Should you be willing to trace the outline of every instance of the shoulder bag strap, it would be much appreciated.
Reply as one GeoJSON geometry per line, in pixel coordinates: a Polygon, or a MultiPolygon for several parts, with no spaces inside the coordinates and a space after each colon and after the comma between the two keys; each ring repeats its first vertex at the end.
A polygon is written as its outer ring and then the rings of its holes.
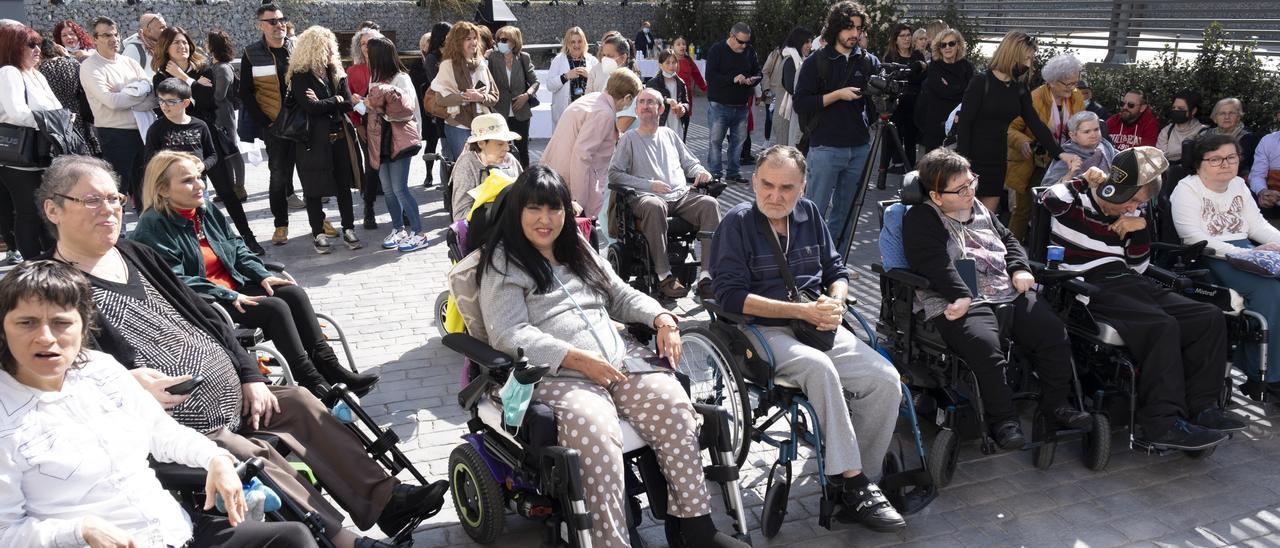
{"type": "Polygon", "coordinates": [[[789,297],[792,302],[799,301],[799,291],[792,275],[789,270],[787,259],[781,247],[775,231],[772,228],[767,217],[755,206],[753,206],[753,212],[757,223],[763,223],[772,237],[767,238],[769,242],[779,269],[779,271],[788,287],[790,293],[789,297]]]}

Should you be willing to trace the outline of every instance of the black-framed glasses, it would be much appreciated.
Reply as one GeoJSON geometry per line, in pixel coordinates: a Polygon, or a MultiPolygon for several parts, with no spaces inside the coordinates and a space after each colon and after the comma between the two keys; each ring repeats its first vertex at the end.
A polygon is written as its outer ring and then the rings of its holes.
{"type": "Polygon", "coordinates": [[[959,41],[953,40],[939,43],[940,48],[948,48],[955,47],[959,45],[959,41]]]}
{"type": "Polygon", "coordinates": [[[259,21],[267,24],[273,26],[277,26],[286,24],[290,19],[287,17],[281,17],[277,18],[265,19],[260,19],[259,21]]]}
{"type": "Polygon", "coordinates": [[[109,33],[95,33],[94,37],[101,38],[116,38],[119,36],[118,32],[111,32],[109,33]]]}
{"type": "Polygon", "coordinates": [[[957,190],[943,190],[935,191],[939,194],[953,194],[963,198],[972,197],[975,193],[980,176],[975,174],[964,186],[957,190]]]}
{"type": "Polygon", "coordinates": [[[1213,167],[1223,167],[1229,165],[1237,165],[1240,161],[1240,156],[1236,154],[1232,154],[1224,157],[1208,157],[1204,158],[1204,162],[1213,167]]]}
{"type": "Polygon", "coordinates": [[[63,194],[58,193],[54,193],[54,195],[68,200],[82,204],[86,209],[97,209],[101,207],[104,202],[116,207],[120,207],[126,198],[123,194],[116,193],[105,196],[100,196],[95,194],[91,194],[83,198],[77,198],[63,194]]]}
{"type": "Polygon", "coordinates": [[[170,106],[177,106],[181,104],[186,100],[183,99],[158,99],[159,103],[170,106]]]}
{"type": "Polygon", "coordinates": [[[1126,102],[1122,105],[1126,108],[1132,109],[1141,106],[1137,103],[1130,102],[1126,102]]]}

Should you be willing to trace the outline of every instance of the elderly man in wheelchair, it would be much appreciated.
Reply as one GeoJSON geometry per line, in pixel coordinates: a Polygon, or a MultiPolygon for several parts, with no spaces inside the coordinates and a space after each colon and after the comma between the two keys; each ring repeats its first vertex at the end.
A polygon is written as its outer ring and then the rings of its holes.
{"type": "MultiPolygon", "coordinates": [[[[679,135],[669,128],[658,125],[665,105],[659,91],[647,87],[636,98],[636,112],[639,122],[638,127],[623,134],[618,142],[609,171],[609,186],[624,203],[624,209],[632,213],[645,242],[657,283],[656,289],[664,296],[672,299],[684,297],[689,289],[674,272],[668,252],[668,234],[675,229],[669,222],[669,216],[684,224],[677,231],[686,231],[690,228],[703,232],[713,232],[721,220],[715,195],[719,189],[710,194],[694,191],[704,189],[712,180],[712,176],[687,149],[679,135]],[[686,185],[686,178],[694,180],[694,186],[686,185]]],[[[695,284],[704,285],[709,278],[709,241],[702,242],[701,273],[695,284]]],[[[628,224],[628,219],[613,219],[615,223],[628,224]]],[[[627,277],[627,272],[618,271],[621,277],[627,277]]]]}
{"type": "Polygon", "coordinates": [[[1095,295],[1088,299],[1087,310],[1095,318],[1114,328],[1138,363],[1136,385],[1137,408],[1133,435],[1135,444],[1149,448],[1199,451],[1216,446],[1227,438],[1229,432],[1244,429],[1245,423],[1223,411],[1219,400],[1226,368],[1228,337],[1223,312],[1217,306],[1192,300],[1143,275],[1148,269],[1153,234],[1139,208],[1158,193],[1159,178],[1169,165],[1162,152],[1153,147],[1137,147],[1116,154],[1110,175],[1091,167],[1083,176],[1051,186],[1039,194],[1040,201],[1052,217],[1050,241],[1064,250],[1061,266],[1065,269],[1087,272],[1084,279],[1093,286],[1095,295]]]}
{"type": "Polygon", "coordinates": [[[725,216],[713,240],[712,274],[716,308],[729,314],[749,317],[748,324],[739,326],[760,356],[771,356],[774,376],[803,391],[820,425],[824,471],[838,490],[843,511],[836,515],[838,520],[859,522],[877,531],[894,531],[907,525],[876,484],[894,431],[902,394],[897,373],[892,364],[848,330],[840,328],[846,310],[847,272],[816,205],[803,197],[806,165],[803,155],[791,146],[773,146],[761,153],[752,183],[756,201],[736,205],[725,216]]]}
{"type": "MultiPolygon", "coordinates": [[[[562,178],[548,167],[532,167],[507,189],[484,247],[461,260],[449,277],[465,319],[471,303],[478,302],[480,318],[467,318],[468,330],[480,337],[487,335],[496,352],[526,358],[530,366],[516,370],[507,382],[526,386],[535,381],[530,399],[552,409],[557,443],[580,454],[581,495],[568,499],[584,501],[590,527],[570,517],[570,529],[588,530],[587,539],[577,538],[574,546],[631,546],[624,478],[630,467],[625,460],[622,420],[633,426],[636,434],[652,449],[668,487],[665,527],[672,546],[743,547],[744,543],[716,530],[711,518],[711,502],[703,472],[695,408],[672,370],[682,357],[678,318],[619,279],[579,235],[572,214],[570,193],[562,178]],[[656,354],[619,333],[611,318],[642,324],[656,331],[656,354]]],[[[490,467],[473,463],[468,480],[478,482],[473,492],[454,491],[471,536],[491,542],[497,532],[478,530],[485,517],[495,512],[479,505],[501,503],[506,498],[486,499],[489,482],[473,476],[490,473],[490,467]]],[[[495,353],[467,335],[456,334],[447,336],[445,343],[471,357],[473,364],[489,370],[508,358],[485,358],[495,353]]],[[[500,451],[501,441],[484,440],[485,453],[500,451]]],[[[562,512],[573,514],[574,508],[560,508],[562,512]]],[[[487,427],[474,423],[473,432],[487,427]]]]}

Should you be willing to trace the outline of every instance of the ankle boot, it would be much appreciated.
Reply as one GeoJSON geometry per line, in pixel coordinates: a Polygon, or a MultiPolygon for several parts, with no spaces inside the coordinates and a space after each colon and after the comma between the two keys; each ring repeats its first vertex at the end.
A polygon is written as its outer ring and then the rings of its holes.
{"type": "Polygon", "coordinates": [[[723,532],[717,531],[711,516],[709,514],[690,518],[679,518],[668,515],[666,527],[669,540],[677,528],[684,546],[702,548],[749,548],[749,544],[742,542],[723,532]],[[674,527],[670,525],[673,521],[676,525],[674,527]]]}
{"type": "Polygon", "coordinates": [[[289,368],[296,383],[309,391],[319,399],[323,401],[328,395],[331,389],[331,383],[322,375],[309,357],[304,356],[289,361],[289,368]]]}
{"type": "Polygon", "coordinates": [[[343,383],[355,394],[362,397],[368,393],[381,378],[375,373],[362,374],[353,372],[348,368],[343,366],[332,349],[327,342],[321,341],[316,345],[311,354],[312,359],[321,375],[332,384],[343,383]]]}

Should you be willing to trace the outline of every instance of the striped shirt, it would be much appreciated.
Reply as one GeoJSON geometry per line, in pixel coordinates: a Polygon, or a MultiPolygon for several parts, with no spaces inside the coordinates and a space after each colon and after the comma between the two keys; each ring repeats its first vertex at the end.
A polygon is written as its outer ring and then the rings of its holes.
{"type": "MultiPolygon", "coordinates": [[[[1053,185],[1043,192],[1040,199],[1053,217],[1051,221],[1051,243],[1063,247],[1065,251],[1062,268],[1074,270],[1086,270],[1108,262],[1123,264],[1138,272],[1144,272],[1149,263],[1151,235],[1148,228],[1128,233],[1123,239],[1108,228],[1119,218],[1103,213],[1088,190],[1088,183],[1079,177],[1069,181],[1053,185]]],[[[1125,216],[1142,216],[1140,210],[1125,216]]]]}

